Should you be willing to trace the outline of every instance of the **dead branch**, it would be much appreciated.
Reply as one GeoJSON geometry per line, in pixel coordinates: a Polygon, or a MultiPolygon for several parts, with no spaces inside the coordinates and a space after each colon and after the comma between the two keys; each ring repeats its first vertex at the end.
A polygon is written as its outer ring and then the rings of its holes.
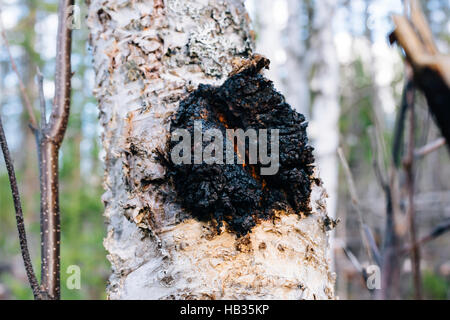
{"type": "Polygon", "coordinates": [[[414,26],[417,31],[421,26],[414,25],[414,21],[410,22],[407,17],[397,15],[392,17],[397,28],[394,32],[395,39],[404,50],[408,60],[416,71],[418,71],[429,68],[437,72],[449,87],[450,85],[450,64],[449,57],[438,53],[434,54],[429,52],[420,38],[420,34],[427,32],[421,31],[418,35],[414,29],[414,26]]]}
{"type": "Polygon", "coordinates": [[[383,143],[379,143],[382,138],[382,134],[375,122],[375,128],[369,131],[372,151],[374,155],[373,160],[373,167],[378,182],[384,193],[386,202],[386,222],[383,251],[380,255],[382,274],[382,289],[379,293],[378,297],[382,299],[395,298],[398,296],[400,273],[400,261],[397,254],[399,244],[398,225],[396,222],[399,210],[396,192],[397,184],[397,172],[393,161],[390,162],[389,180],[385,177],[383,163],[384,165],[384,156],[380,156],[383,143]]]}
{"type": "Polygon", "coordinates": [[[385,176],[385,170],[381,167],[384,163],[384,157],[381,153],[380,150],[379,135],[377,131],[376,126],[368,128],[368,133],[370,138],[370,142],[371,150],[373,155],[372,159],[372,163],[375,175],[380,186],[385,193],[389,187],[387,179],[385,176]]]}
{"type": "Polygon", "coordinates": [[[448,101],[450,101],[450,56],[439,53],[434,42],[430,29],[417,0],[411,1],[411,8],[410,19],[406,16],[393,16],[394,23],[396,27],[395,31],[391,34],[391,41],[396,41],[404,50],[407,59],[413,68],[414,74],[414,80],[417,85],[425,95],[429,106],[430,111],[447,142],[450,143],[450,126],[447,125],[450,121],[450,110],[448,107],[448,101]]]}
{"type": "Polygon", "coordinates": [[[430,233],[420,239],[413,245],[411,244],[406,246],[402,249],[400,253],[402,254],[406,254],[410,252],[415,247],[419,247],[438,238],[447,232],[450,231],[450,219],[446,219],[435,227],[430,233]]]}
{"type": "Polygon", "coordinates": [[[19,237],[19,241],[23,260],[28,279],[30,285],[35,299],[40,300],[41,298],[38,281],[34,272],[29,252],[27,238],[25,229],[23,213],[21,203],[13,162],[11,158],[5,135],[3,128],[1,117],[0,118],[0,143],[4,158],[9,178],[14,204],[16,215],[16,221],[19,237]]]}
{"type": "Polygon", "coordinates": [[[345,157],[341,148],[338,148],[338,154],[341,161],[342,166],[344,170],[347,181],[348,186],[350,195],[352,199],[352,203],[354,207],[357,212],[358,216],[359,227],[362,240],[370,261],[375,261],[380,266],[381,261],[378,249],[376,246],[375,242],[371,243],[369,240],[368,236],[371,233],[367,225],[365,225],[362,212],[361,207],[359,203],[353,176],[350,169],[347,161],[345,157]]]}
{"type": "MultiPolygon", "coordinates": [[[[396,299],[399,295],[399,287],[401,264],[398,254],[399,242],[399,230],[397,220],[400,210],[398,198],[398,184],[397,171],[393,161],[390,162],[389,179],[388,181],[384,181],[381,172],[381,168],[377,165],[377,161],[374,161],[374,165],[375,173],[385,195],[386,207],[386,216],[384,240],[381,256],[382,266],[381,264],[382,276],[382,290],[378,293],[377,297],[384,300],[387,299],[396,299]]],[[[376,143],[372,142],[372,149],[376,151],[376,143]]]]}
{"type": "Polygon", "coordinates": [[[399,168],[401,164],[402,152],[404,135],[404,131],[406,116],[408,109],[407,97],[414,91],[414,84],[411,76],[409,76],[409,67],[407,66],[406,74],[408,74],[406,83],[403,90],[402,95],[402,99],[400,109],[398,113],[397,113],[394,131],[394,135],[392,149],[393,162],[396,168],[399,168]]]}
{"type": "Polygon", "coordinates": [[[414,154],[416,158],[420,158],[425,156],[439,149],[446,144],[446,142],[445,138],[440,138],[418,149],[414,152],[414,154]]]}
{"type": "Polygon", "coordinates": [[[367,273],[365,269],[354,254],[351,252],[347,246],[343,246],[342,248],[346,256],[352,264],[357,271],[359,273],[360,273],[364,281],[367,281],[367,273]]]}
{"type": "MultiPolygon", "coordinates": [[[[414,88],[408,92],[407,91],[406,100],[407,108],[409,112],[410,119],[409,124],[409,130],[408,153],[403,163],[406,174],[408,197],[408,210],[409,226],[411,241],[411,243],[416,244],[416,228],[415,213],[414,198],[415,190],[414,167],[415,133],[415,91],[414,88]]],[[[414,245],[411,251],[413,266],[413,274],[415,294],[415,299],[421,299],[421,283],[420,260],[420,246],[414,245]]]]}
{"type": "Polygon", "coordinates": [[[367,226],[369,225],[364,224],[363,228],[368,242],[369,247],[371,250],[373,257],[375,261],[378,266],[381,266],[382,261],[381,256],[379,249],[377,245],[371,229],[367,226]]]}

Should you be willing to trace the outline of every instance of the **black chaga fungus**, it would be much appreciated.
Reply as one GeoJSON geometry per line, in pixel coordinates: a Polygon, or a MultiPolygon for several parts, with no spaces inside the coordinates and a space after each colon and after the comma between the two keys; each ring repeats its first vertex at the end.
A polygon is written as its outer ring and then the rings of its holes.
{"type": "MultiPolygon", "coordinates": [[[[221,87],[201,85],[184,100],[180,102],[179,109],[171,123],[171,131],[172,137],[175,130],[186,129],[191,135],[190,147],[191,154],[188,163],[176,164],[169,159],[168,166],[168,174],[173,184],[182,207],[200,221],[215,221],[219,230],[225,221],[229,229],[239,235],[246,235],[259,219],[269,219],[273,214],[273,210],[281,209],[306,214],[310,213],[309,200],[311,189],[314,157],[312,153],[313,149],[308,143],[304,116],[293,110],[285,101],[284,97],[274,89],[273,83],[260,74],[261,69],[268,67],[269,61],[259,55],[257,60],[253,60],[235,74],[230,76],[221,87]],[[234,165],[226,161],[226,145],[233,143],[227,137],[227,129],[254,129],[258,133],[260,129],[267,129],[268,136],[271,137],[271,129],[279,129],[279,168],[275,175],[261,175],[261,169],[269,166],[262,164],[259,157],[256,164],[249,164],[249,142],[246,138],[245,155],[239,154],[239,149],[233,148],[234,165]],[[200,121],[202,133],[209,129],[218,129],[223,135],[223,164],[194,164],[194,125],[200,121]],[[236,164],[238,159],[245,157],[245,164],[236,164]]],[[[172,140],[169,145],[169,158],[174,149],[180,142],[172,140]]],[[[204,150],[214,139],[202,142],[204,150]]],[[[272,153],[270,141],[268,137],[268,154],[272,153]]]]}

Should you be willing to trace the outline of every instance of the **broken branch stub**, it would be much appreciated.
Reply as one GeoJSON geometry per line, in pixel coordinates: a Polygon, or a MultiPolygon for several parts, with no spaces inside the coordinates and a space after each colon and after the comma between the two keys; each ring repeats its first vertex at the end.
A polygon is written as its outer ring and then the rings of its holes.
{"type": "Polygon", "coordinates": [[[172,120],[171,127],[172,140],[169,144],[168,155],[166,164],[179,202],[193,217],[201,221],[213,221],[219,231],[225,222],[229,230],[239,235],[246,235],[260,220],[274,217],[276,210],[283,210],[289,213],[306,214],[310,213],[310,198],[314,166],[313,148],[308,144],[305,117],[295,111],[286,103],[282,94],[275,90],[272,82],[260,74],[261,69],[268,67],[269,60],[257,55],[257,61],[246,65],[227,79],[222,86],[201,85],[185,99],[180,104],[179,110],[172,120]],[[183,160],[175,164],[173,158],[179,157],[183,160]],[[184,143],[186,148],[179,148],[184,143]]]}
{"type": "Polygon", "coordinates": [[[423,14],[417,1],[413,1],[411,16],[410,18],[403,16],[393,16],[393,20],[396,27],[395,31],[391,34],[391,42],[395,41],[403,48],[406,58],[412,66],[414,73],[414,81],[426,97],[431,113],[447,142],[450,147],[450,127],[448,123],[450,119],[450,111],[449,107],[450,95],[450,56],[438,52],[435,44],[428,24],[423,14]]]}

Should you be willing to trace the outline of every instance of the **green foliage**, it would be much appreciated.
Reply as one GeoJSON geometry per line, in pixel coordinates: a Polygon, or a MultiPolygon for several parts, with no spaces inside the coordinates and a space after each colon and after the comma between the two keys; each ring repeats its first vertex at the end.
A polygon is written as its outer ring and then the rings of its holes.
{"type": "MultiPolygon", "coordinates": [[[[352,101],[348,101],[341,96],[341,104],[343,109],[339,123],[339,130],[347,141],[343,144],[348,144],[350,148],[349,159],[349,163],[352,164],[362,161],[371,166],[372,158],[370,140],[368,133],[369,128],[373,126],[373,111],[372,100],[370,94],[364,94],[352,101]]],[[[351,80],[351,84],[356,86],[352,89],[358,92],[365,92],[371,86],[371,80],[365,69],[362,60],[358,59],[351,65],[352,71],[351,76],[355,78],[351,80]]]]}
{"type": "Polygon", "coordinates": [[[446,278],[428,270],[423,273],[423,280],[422,278],[423,284],[424,295],[427,299],[440,300],[446,300],[450,298],[450,279],[446,278]]]}
{"type": "MultiPolygon", "coordinates": [[[[67,188],[66,184],[70,184],[70,177],[62,181],[63,189],[61,196],[61,227],[62,231],[61,246],[61,257],[62,261],[61,276],[62,299],[101,299],[105,298],[106,279],[108,274],[108,264],[106,260],[106,253],[102,243],[105,232],[102,213],[103,209],[101,198],[102,189],[98,186],[80,185],[78,189],[67,188]],[[78,265],[81,269],[81,290],[69,290],[66,285],[67,275],[66,270],[69,265],[78,265]]],[[[0,177],[0,227],[0,263],[5,264],[10,263],[15,259],[19,259],[19,266],[22,267],[15,223],[11,196],[8,187],[7,176],[3,173],[0,177]]],[[[13,275],[22,271],[13,273],[7,272],[0,274],[0,282],[5,284],[11,292],[12,298],[23,299],[32,299],[32,294],[25,279],[19,279],[13,275]]],[[[33,223],[33,226],[27,225],[27,230],[30,238],[38,239],[39,235],[39,228],[38,223],[33,223]]],[[[34,257],[39,254],[39,247],[35,244],[31,249],[34,257]]],[[[39,261],[34,259],[35,271],[39,274],[39,261]]]]}

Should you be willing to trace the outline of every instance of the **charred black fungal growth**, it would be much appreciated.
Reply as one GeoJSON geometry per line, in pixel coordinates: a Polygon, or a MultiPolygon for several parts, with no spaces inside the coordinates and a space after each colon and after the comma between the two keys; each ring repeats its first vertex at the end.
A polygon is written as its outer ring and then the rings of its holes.
{"type": "MultiPolygon", "coordinates": [[[[178,112],[171,121],[171,133],[178,129],[188,129],[192,138],[191,144],[192,148],[191,157],[194,162],[194,121],[201,121],[203,132],[212,128],[220,130],[224,138],[224,148],[228,142],[226,129],[256,129],[268,129],[270,138],[270,129],[279,129],[279,171],[274,175],[260,175],[260,169],[265,166],[258,160],[258,164],[249,165],[248,140],[245,155],[240,155],[235,149],[234,158],[245,157],[245,164],[186,164],[176,165],[172,163],[168,167],[169,175],[182,205],[194,217],[202,221],[214,220],[219,228],[226,222],[229,229],[240,235],[247,234],[259,219],[269,219],[273,214],[273,210],[280,209],[306,214],[310,213],[309,200],[311,189],[314,158],[312,154],[313,148],[309,146],[306,131],[307,124],[303,115],[296,112],[286,103],[284,97],[274,89],[273,83],[260,74],[260,70],[268,66],[269,62],[266,58],[260,58],[227,79],[221,87],[201,85],[184,100],[180,104],[178,112]]],[[[178,143],[170,141],[169,154],[178,143]]],[[[205,141],[203,149],[212,142],[205,141]]],[[[268,143],[268,155],[272,151],[268,143]]]]}

